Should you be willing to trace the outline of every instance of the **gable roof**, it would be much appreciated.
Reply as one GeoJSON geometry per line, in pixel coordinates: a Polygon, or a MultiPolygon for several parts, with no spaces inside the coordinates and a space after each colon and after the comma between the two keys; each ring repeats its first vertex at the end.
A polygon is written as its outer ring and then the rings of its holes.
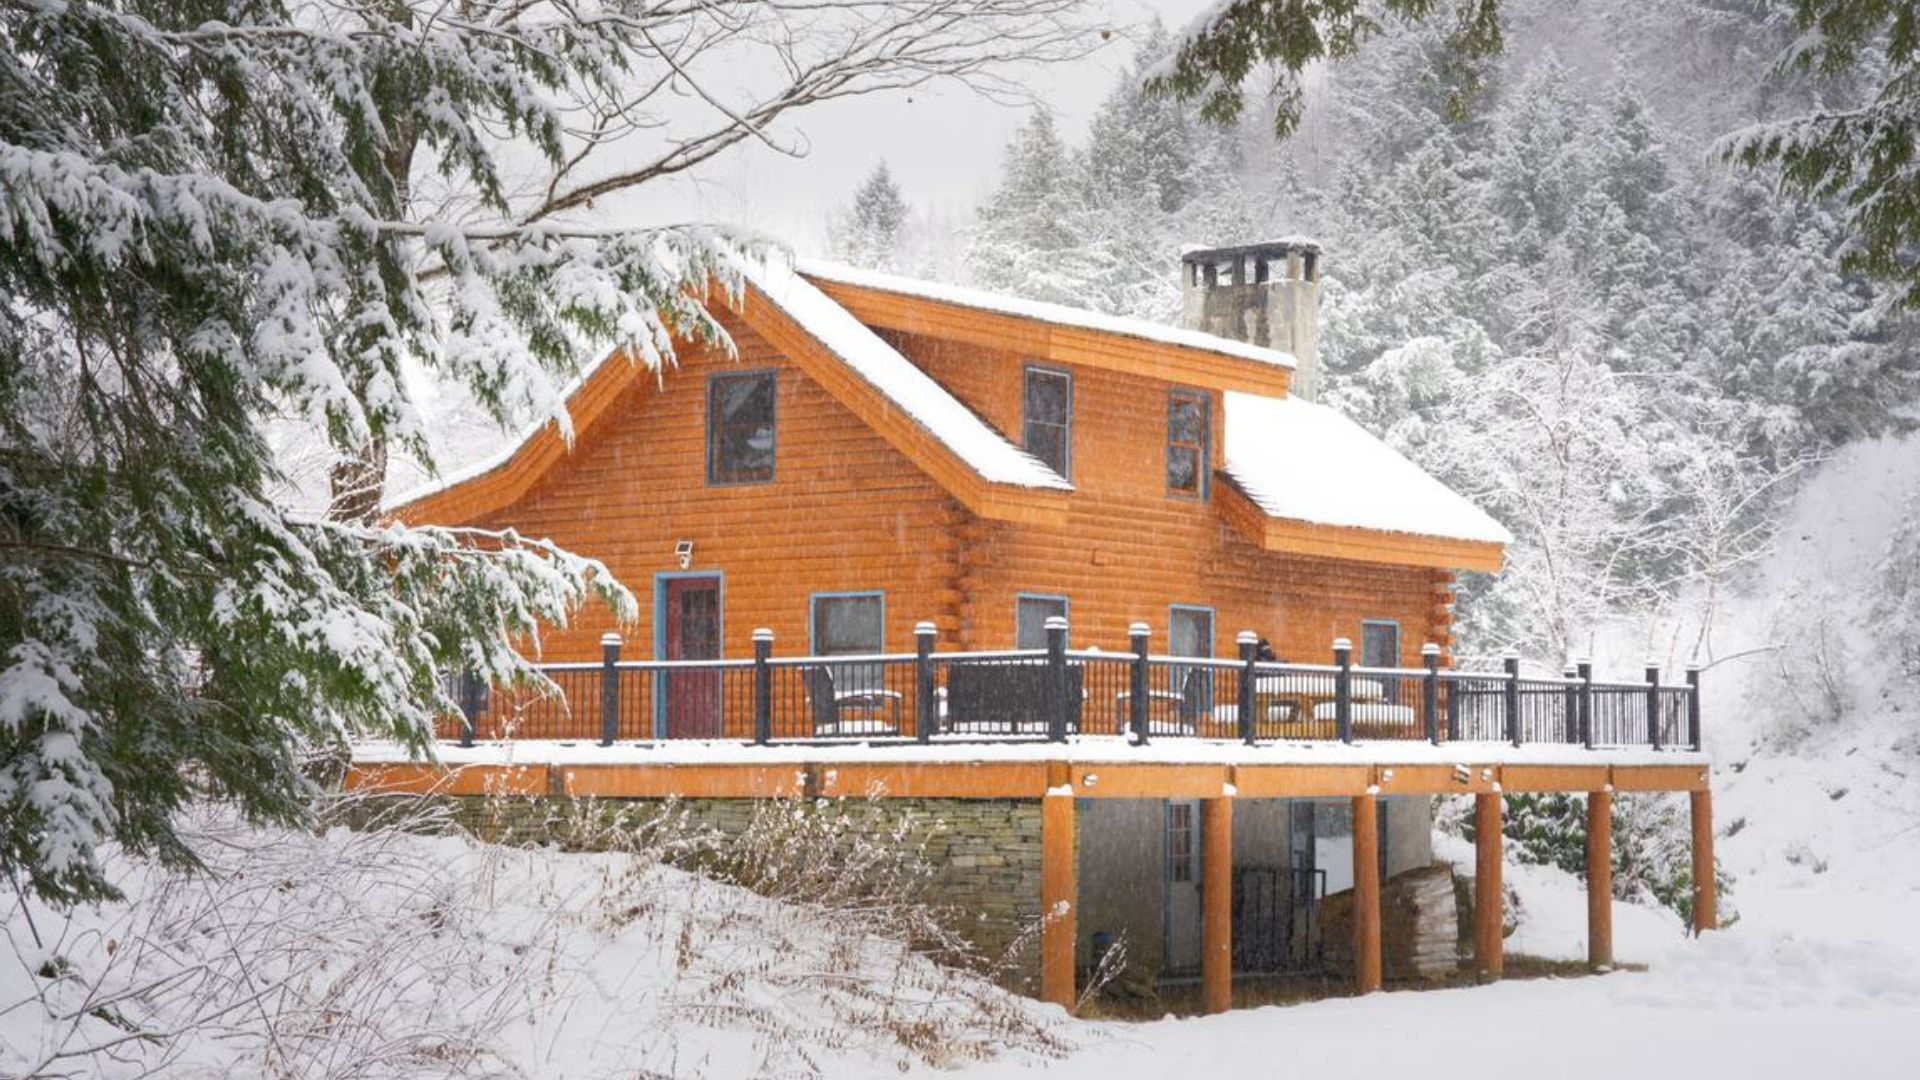
{"type": "MultiPolygon", "coordinates": [[[[741,265],[745,285],[732,306],[745,322],[969,509],[986,518],[1020,521],[1056,520],[1064,513],[1064,497],[1073,486],[1034,457],[1015,446],[872,331],[790,269],[771,261],[741,265]]],[[[468,521],[508,506],[519,499],[569,451],[556,421],[548,420],[526,429],[507,449],[436,484],[407,491],[387,505],[388,511],[408,520],[451,517],[468,521]]],[[[647,369],[616,352],[591,365],[565,394],[577,439],[589,436],[616,397],[647,369]]]]}
{"type": "Polygon", "coordinates": [[[1290,354],[1197,331],[1056,304],[1033,301],[823,262],[802,260],[795,269],[863,324],[1011,351],[1036,359],[1106,368],[1207,388],[1284,395],[1296,362],[1290,354]]]}
{"type": "Polygon", "coordinates": [[[1488,514],[1334,408],[1297,399],[1232,393],[1226,394],[1226,473],[1243,505],[1227,506],[1227,515],[1267,549],[1452,569],[1497,570],[1511,534],[1488,514]]]}

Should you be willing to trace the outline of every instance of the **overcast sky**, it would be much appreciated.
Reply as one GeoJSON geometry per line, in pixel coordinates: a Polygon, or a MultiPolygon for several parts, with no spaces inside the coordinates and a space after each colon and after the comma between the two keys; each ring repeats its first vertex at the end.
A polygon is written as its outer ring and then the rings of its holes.
{"type": "MultiPolygon", "coordinates": [[[[883,157],[889,163],[910,204],[956,215],[965,212],[992,184],[1007,138],[1028,117],[1025,109],[997,103],[961,88],[944,87],[826,104],[798,115],[793,125],[811,145],[805,155],[794,159],[756,145],[737,147],[696,176],[668,185],[648,185],[644,207],[622,208],[653,220],[706,220],[757,228],[806,250],[824,238],[824,216],[848,201],[854,188],[883,157]]],[[[1050,104],[1066,139],[1077,140],[1118,72],[1132,58],[1133,45],[1117,37],[1112,44],[1081,61],[1038,68],[1026,76],[1036,97],[1050,104]]],[[[1209,0],[1090,0],[1093,10],[1118,31],[1134,31],[1158,15],[1171,31],[1179,31],[1209,0]]]]}

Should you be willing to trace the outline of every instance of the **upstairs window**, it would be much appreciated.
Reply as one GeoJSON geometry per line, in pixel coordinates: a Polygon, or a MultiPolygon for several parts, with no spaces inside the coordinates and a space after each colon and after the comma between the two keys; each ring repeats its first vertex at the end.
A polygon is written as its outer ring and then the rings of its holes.
{"type": "Polygon", "coordinates": [[[718,485],[763,483],[773,481],[775,465],[775,375],[773,370],[712,375],[707,386],[707,483],[718,485]]]}
{"type": "Polygon", "coordinates": [[[1210,397],[1204,391],[1177,389],[1169,391],[1167,417],[1166,485],[1169,493],[1205,498],[1207,492],[1207,480],[1210,445],[1210,397]]]}
{"type": "Polygon", "coordinates": [[[1023,404],[1023,446],[1031,454],[1064,478],[1069,478],[1072,416],[1072,378],[1067,372],[1032,366],[1025,369],[1023,404]]]}

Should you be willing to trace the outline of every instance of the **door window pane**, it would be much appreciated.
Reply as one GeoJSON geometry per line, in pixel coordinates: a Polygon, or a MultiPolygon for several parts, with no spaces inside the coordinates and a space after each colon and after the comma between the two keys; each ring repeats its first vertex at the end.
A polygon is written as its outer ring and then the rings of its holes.
{"type": "Polygon", "coordinates": [[[1397,623],[1385,621],[1366,621],[1362,628],[1361,665],[1371,667],[1398,667],[1400,662],[1399,629],[1397,623]]]}
{"type": "Polygon", "coordinates": [[[766,482],[773,480],[775,461],[775,376],[772,370],[712,376],[708,385],[707,467],[709,484],[729,484],[766,482]]]}
{"type": "Polygon", "coordinates": [[[1025,369],[1023,409],[1023,446],[1030,453],[1063,477],[1070,477],[1072,390],[1071,376],[1065,372],[1033,367],[1025,369]]]}
{"type": "Polygon", "coordinates": [[[1173,390],[1168,396],[1166,482],[1169,492],[1201,496],[1205,494],[1210,441],[1210,399],[1203,391],[1173,390]]]}
{"type": "MultiPolygon", "coordinates": [[[[1207,657],[1212,656],[1213,632],[1213,614],[1210,610],[1186,607],[1175,607],[1170,611],[1169,634],[1169,653],[1174,656],[1207,657]]],[[[1210,714],[1213,706],[1213,689],[1212,672],[1204,668],[1181,668],[1173,669],[1174,684],[1173,691],[1179,695],[1182,719],[1193,721],[1210,714]]]]}
{"type": "Polygon", "coordinates": [[[1035,596],[1022,596],[1017,599],[1015,648],[1020,649],[1042,649],[1046,647],[1045,621],[1051,617],[1066,617],[1068,613],[1067,600],[1063,597],[1035,596]]]}
{"type": "Polygon", "coordinates": [[[1173,802],[1168,804],[1168,867],[1170,880],[1176,884],[1194,881],[1194,839],[1193,804],[1188,802],[1173,802]]]}

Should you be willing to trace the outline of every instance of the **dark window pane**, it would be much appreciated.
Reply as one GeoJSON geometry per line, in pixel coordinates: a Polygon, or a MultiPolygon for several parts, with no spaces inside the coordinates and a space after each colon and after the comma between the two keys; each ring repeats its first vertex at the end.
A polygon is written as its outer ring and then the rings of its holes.
{"type": "Polygon", "coordinates": [[[1026,416],[1031,421],[1063,425],[1068,422],[1070,386],[1068,377],[1060,373],[1030,369],[1027,374],[1026,395],[1026,416]]]}
{"type": "Polygon", "coordinates": [[[1060,428],[1041,426],[1029,426],[1026,450],[1058,473],[1066,474],[1066,432],[1060,428]]]}
{"type": "Polygon", "coordinates": [[[882,598],[877,595],[839,597],[816,597],[814,609],[814,643],[819,655],[866,654],[880,652],[882,640],[882,598]]]}
{"type": "Polygon", "coordinates": [[[1170,655],[1196,657],[1209,657],[1212,651],[1212,613],[1206,610],[1187,608],[1176,608],[1171,612],[1170,627],[1170,655]]]}
{"type": "Polygon", "coordinates": [[[1380,621],[1363,623],[1361,656],[1360,665],[1371,667],[1399,667],[1399,629],[1396,623],[1380,621]]]}
{"type": "Polygon", "coordinates": [[[1019,649],[1040,649],[1046,647],[1045,620],[1050,617],[1067,615],[1067,604],[1064,598],[1046,597],[1022,597],[1017,600],[1016,639],[1015,647],[1019,649]]]}
{"type": "Polygon", "coordinates": [[[1176,393],[1169,400],[1169,441],[1193,444],[1199,442],[1205,437],[1205,423],[1204,400],[1191,395],[1176,393]]]}
{"type": "Polygon", "coordinates": [[[1066,373],[1028,367],[1025,372],[1023,411],[1023,445],[1026,450],[1063,477],[1069,476],[1070,461],[1072,397],[1071,379],[1066,373]]]}
{"type": "Polygon", "coordinates": [[[775,460],[775,380],[772,371],[713,377],[708,386],[708,478],[711,483],[761,482],[773,479],[775,460]]]}
{"type": "Polygon", "coordinates": [[[1173,492],[1204,495],[1210,447],[1210,399],[1201,392],[1177,390],[1169,392],[1167,419],[1167,456],[1166,481],[1168,489],[1173,492]]]}
{"type": "Polygon", "coordinates": [[[1175,491],[1198,492],[1200,479],[1199,458],[1197,451],[1190,447],[1170,446],[1168,453],[1166,481],[1168,488],[1175,491]]]}

